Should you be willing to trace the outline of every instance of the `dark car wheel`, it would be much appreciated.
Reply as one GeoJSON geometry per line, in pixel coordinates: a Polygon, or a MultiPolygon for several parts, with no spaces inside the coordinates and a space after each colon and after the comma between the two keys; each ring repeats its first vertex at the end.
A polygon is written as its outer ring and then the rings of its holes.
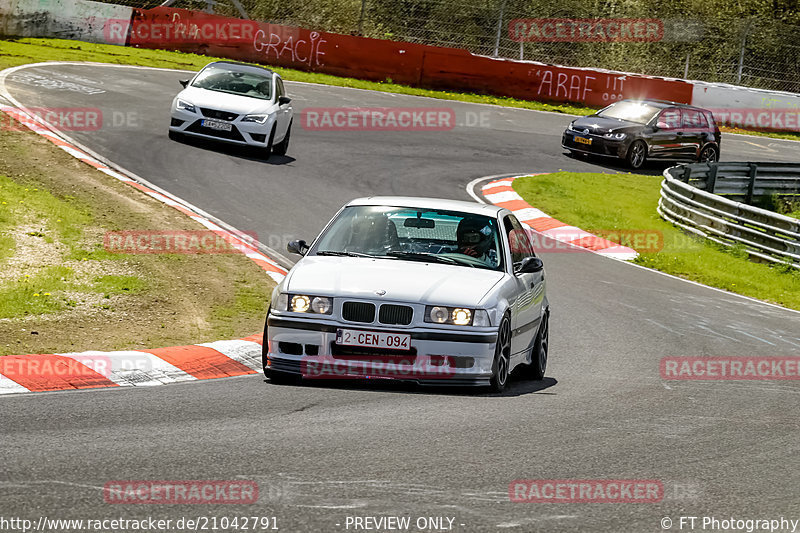
{"type": "Polygon", "coordinates": [[[524,368],[524,377],[533,380],[543,380],[545,373],[548,359],[549,341],[549,311],[546,311],[542,318],[531,355],[531,363],[524,368]]]}
{"type": "Polygon", "coordinates": [[[279,143],[274,146],[273,151],[276,155],[284,156],[287,153],[289,145],[291,132],[292,123],[290,122],[286,133],[283,140],[279,143]]]}
{"type": "Polygon", "coordinates": [[[644,165],[647,155],[647,146],[645,142],[640,140],[637,140],[632,143],[628,150],[626,160],[629,166],[634,169],[639,169],[644,165]]]}
{"type": "Polygon", "coordinates": [[[706,145],[701,151],[698,158],[698,162],[715,162],[719,160],[719,154],[717,148],[713,145],[706,145]]]}
{"type": "Polygon", "coordinates": [[[499,327],[493,364],[492,369],[492,376],[490,382],[490,390],[497,393],[502,392],[505,388],[509,379],[510,358],[511,350],[511,334],[510,321],[508,316],[504,316],[499,327]]]}

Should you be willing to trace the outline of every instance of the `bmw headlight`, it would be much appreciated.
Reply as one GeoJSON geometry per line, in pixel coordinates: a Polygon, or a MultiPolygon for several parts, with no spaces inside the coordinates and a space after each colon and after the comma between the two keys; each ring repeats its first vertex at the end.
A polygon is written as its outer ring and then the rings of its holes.
{"type": "Polygon", "coordinates": [[[605,135],[604,133],[604,138],[612,140],[624,140],[627,136],[627,134],[623,133],[606,133],[605,135]]]}
{"type": "Polygon", "coordinates": [[[255,114],[251,115],[246,115],[242,120],[242,122],[252,122],[260,124],[264,124],[269,119],[270,115],[268,114],[255,114]]]}
{"type": "Polygon", "coordinates": [[[291,294],[281,293],[274,308],[279,311],[289,311],[299,313],[320,314],[324,314],[328,315],[332,313],[333,305],[333,299],[328,297],[314,296],[299,294],[291,294]]]}
{"type": "Polygon", "coordinates": [[[196,113],[196,109],[194,105],[190,103],[180,99],[179,98],[176,105],[177,109],[185,110],[189,112],[196,113]]]}
{"type": "Polygon", "coordinates": [[[424,320],[429,323],[457,325],[462,326],[489,327],[490,323],[488,312],[485,310],[477,310],[466,308],[438,306],[426,306],[424,320]]]}

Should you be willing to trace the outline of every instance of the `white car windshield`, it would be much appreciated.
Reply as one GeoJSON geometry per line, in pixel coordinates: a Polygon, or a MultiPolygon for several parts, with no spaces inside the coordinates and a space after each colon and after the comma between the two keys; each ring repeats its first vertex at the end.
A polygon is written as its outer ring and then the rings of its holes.
{"type": "Polygon", "coordinates": [[[233,94],[266,100],[270,100],[272,95],[271,82],[271,75],[266,74],[262,75],[255,72],[245,72],[233,70],[219,66],[209,66],[199,73],[191,86],[208,90],[233,94]]]}
{"type": "Polygon", "coordinates": [[[401,207],[373,206],[352,206],[344,209],[318,240],[310,255],[364,256],[400,260],[433,262],[496,270],[502,270],[502,245],[496,219],[485,216],[459,212],[401,207]]]}
{"type": "Polygon", "coordinates": [[[642,124],[646,124],[656,116],[660,110],[653,106],[640,102],[626,102],[625,101],[615,103],[603,109],[597,113],[597,116],[607,118],[615,118],[631,122],[642,124]]]}

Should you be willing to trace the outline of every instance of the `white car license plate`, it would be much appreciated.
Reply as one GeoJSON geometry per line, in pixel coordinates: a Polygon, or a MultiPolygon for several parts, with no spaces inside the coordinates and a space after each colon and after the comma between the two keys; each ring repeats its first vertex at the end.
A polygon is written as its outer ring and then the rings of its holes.
{"type": "Polygon", "coordinates": [[[212,129],[216,130],[225,131],[232,131],[232,124],[228,123],[210,120],[202,120],[202,126],[212,129]]]}
{"type": "Polygon", "coordinates": [[[341,329],[337,329],[337,344],[341,345],[365,347],[372,347],[384,349],[405,350],[410,350],[410,340],[411,336],[408,334],[400,334],[355,330],[341,329]]]}

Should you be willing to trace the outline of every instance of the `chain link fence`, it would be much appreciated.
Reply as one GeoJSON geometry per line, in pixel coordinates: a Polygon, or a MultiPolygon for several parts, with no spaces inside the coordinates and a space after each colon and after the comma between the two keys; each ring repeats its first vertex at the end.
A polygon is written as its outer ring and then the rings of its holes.
{"type": "MultiPolygon", "coordinates": [[[[273,23],[300,26],[317,30],[448,47],[463,48],[477,54],[527,60],[576,67],[600,68],[658,76],[728,83],[759,88],[800,93],[800,26],[778,21],[790,19],[800,25],[795,0],[788,0],[785,16],[776,9],[781,0],[770,6],[769,17],[739,14],[715,5],[712,0],[700,11],[690,12],[680,2],[655,4],[646,0],[630,0],[622,7],[615,2],[603,4],[590,0],[563,0],[556,5],[552,1],[534,0],[165,0],[117,0],[113,2],[147,8],[160,5],[209,11],[236,17],[246,13],[251,19],[273,23]],[[659,21],[662,29],[659,39],[647,42],[547,42],[541,39],[520,43],[519,20],[554,19],[638,19],[659,21]]],[[[757,0],[741,0],[755,4],[757,0]]]]}

